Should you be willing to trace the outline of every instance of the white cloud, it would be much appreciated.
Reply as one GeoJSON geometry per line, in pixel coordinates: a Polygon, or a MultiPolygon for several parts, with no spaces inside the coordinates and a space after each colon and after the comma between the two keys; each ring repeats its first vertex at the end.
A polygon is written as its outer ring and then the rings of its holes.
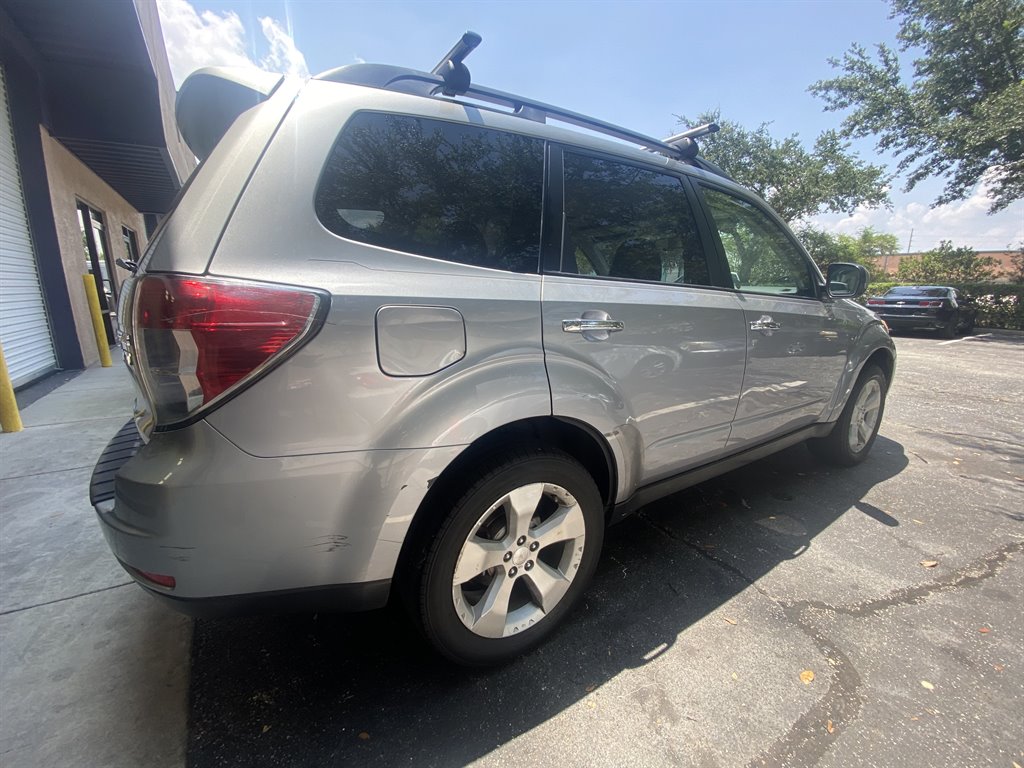
{"type": "Polygon", "coordinates": [[[191,72],[201,67],[222,65],[257,68],[305,77],[309,75],[304,55],[297,47],[291,34],[274,19],[265,16],[259,19],[264,44],[269,50],[267,55],[258,60],[248,52],[254,43],[239,16],[231,11],[220,13],[208,10],[200,13],[186,0],[157,0],[164,40],[175,85],[177,88],[191,72]]]}
{"type": "Polygon", "coordinates": [[[958,246],[969,246],[977,250],[1002,250],[1024,241],[1024,201],[1017,201],[999,213],[991,216],[987,213],[991,200],[988,195],[989,179],[984,177],[970,196],[964,200],[932,208],[918,202],[897,202],[893,210],[857,208],[852,215],[824,214],[811,218],[809,223],[832,232],[853,234],[866,227],[898,236],[901,251],[907,250],[908,243],[914,252],[936,248],[942,240],[949,240],[958,246]]]}
{"type": "Polygon", "coordinates": [[[261,68],[276,72],[304,77],[308,77],[309,73],[304,55],[296,46],[290,31],[286,31],[277,21],[269,17],[259,17],[262,31],[270,46],[270,50],[267,56],[262,59],[260,63],[261,68]]]}

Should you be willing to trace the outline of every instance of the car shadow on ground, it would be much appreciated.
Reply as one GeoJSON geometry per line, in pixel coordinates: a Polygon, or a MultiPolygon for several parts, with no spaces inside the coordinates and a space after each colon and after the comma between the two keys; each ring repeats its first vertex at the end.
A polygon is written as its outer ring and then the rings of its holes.
{"type": "Polygon", "coordinates": [[[462,765],[480,757],[550,719],[626,669],[641,667],[671,648],[687,628],[710,614],[780,563],[808,552],[817,536],[844,514],[868,516],[886,528],[900,525],[892,516],[862,500],[872,487],[901,472],[908,465],[902,445],[880,436],[868,461],[856,468],[838,471],[818,464],[803,445],[655,503],[609,531],[597,576],[582,605],[554,637],[534,653],[495,670],[464,670],[442,661],[426,648],[397,610],[345,616],[325,615],[197,621],[194,631],[187,754],[191,767],[244,763],[249,766],[368,765],[462,765]]]}

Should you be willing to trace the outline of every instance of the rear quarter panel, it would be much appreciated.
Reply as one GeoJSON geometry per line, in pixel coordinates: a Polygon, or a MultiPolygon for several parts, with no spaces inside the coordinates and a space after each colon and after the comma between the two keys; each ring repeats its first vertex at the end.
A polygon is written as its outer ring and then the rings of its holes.
{"type": "Polygon", "coordinates": [[[210,274],[321,288],[331,293],[331,307],[324,327],[314,339],[267,376],[208,416],[208,421],[243,450],[258,456],[281,456],[369,449],[395,449],[467,444],[499,425],[520,419],[552,413],[541,342],[540,277],[462,265],[347,241],[326,230],[314,214],[315,190],[327,155],[345,122],[357,109],[370,107],[440,118],[460,119],[518,121],[456,105],[363,88],[313,81],[306,86],[278,131],[235,210],[210,265],[210,274]],[[387,376],[380,369],[374,321],[380,307],[404,305],[451,307],[466,319],[465,357],[442,370],[425,376],[387,376]]]}

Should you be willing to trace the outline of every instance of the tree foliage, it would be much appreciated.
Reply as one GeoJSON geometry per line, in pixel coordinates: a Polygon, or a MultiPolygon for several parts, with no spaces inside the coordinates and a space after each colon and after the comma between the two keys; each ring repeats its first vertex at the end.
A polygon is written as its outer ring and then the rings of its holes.
{"type": "Polygon", "coordinates": [[[998,277],[998,263],[994,258],[981,256],[970,247],[962,247],[954,248],[950,241],[942,241],[939,247],[924,253],[915,258],[902,258],[897,273],[897,279],[904,283],[931,284],[941,284],[979,283],[998,277]]]}
{"type": "Polygon", "coordinates": [[[890,0],[892,18],[899,20],[899,52],[884,44],[876,44],[874,57],[863,45],[855,44],[839,59],[828,60],[842,74],[816,83],[808,90],[825,100],[827,111],[849,111],[841,126],[845,138],[876,135],[878,149],[891,152],[898,158],[898,172],[906,174],[906,191],[928,178],[945,178],[946,184],[934,206],[965,198],[983,177],[990,181],[991,214],[1024,196],[1024,4],[1019,0],[890,0]],[[909,83],[902,73],[900,53],[917,55],[909,83]]]}
{"type": "Polygon", "coordinates": [[[679,122],[687,126],[716,121],[721,127],[720,132],[700,138],[701,155],[718,165],[739,183],[755,191],[785,220],[793,221],[822,212],[851,212],[860,205],[871,207],[889,204],[886,173],[883,167],[865,163],[849,151],[849,145],[833,130],[820,135],[809,151],[796,133],[779,141],[769,134],[769,123],[763,123],[753,130],[748,130],[734,122],[720,119],[719,111],[701,113],[694,121],[679,115],[679,122]]]}
{"type": "Polygon", "coordinates": [[[881,257],[895,253],[898,247],[898,241],[895,235],[880,233],[869,227],[862,228],[855,236],[831,233],[808,225],[798,230],[797,235],[813,259],[823,271],[832,263],[856,263],[865,266],[874,278],[881,276],[881,257]]]}

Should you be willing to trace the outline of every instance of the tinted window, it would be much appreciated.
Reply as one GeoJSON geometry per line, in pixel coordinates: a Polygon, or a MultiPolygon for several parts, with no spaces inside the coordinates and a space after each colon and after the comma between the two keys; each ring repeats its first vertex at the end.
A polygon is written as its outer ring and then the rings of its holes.
{"type": "Polygon", "coordinates": [[[682,182],[676,177],[607,160],[567,153],[564,158],[565,238],[563,245],[563,269],[586,275],[705,285],[710,284],[706,259],[682,182]]]}
{"type": "Polygon", "coordinates": [[[760,209],[741,199],[715,189],[704,188],[703,192],[724,248],[735,288],[755,293],[788,294],[811,297],[816,296],[815,281],[808,261],[780,226],[760,209]]]}
{"type": "Polygon", "coordinates": [[[330,231],[347,238],[388,248],[462,263],[521,272],[538,270],[543,172],[543,142],[532,138],[464,125],[414,117],[360,112],[349,121],[331,152],[317,192],[315,205],[318,217],[330,231]]]}
{"type": "Polygon", "coordinates": [[[903,286],[901,287],[895,287],[889,290],[885,295],[925,296],[930,297],[946,297],[948,293],[948,289],[939,287],[923,287],[903,286]]]}

